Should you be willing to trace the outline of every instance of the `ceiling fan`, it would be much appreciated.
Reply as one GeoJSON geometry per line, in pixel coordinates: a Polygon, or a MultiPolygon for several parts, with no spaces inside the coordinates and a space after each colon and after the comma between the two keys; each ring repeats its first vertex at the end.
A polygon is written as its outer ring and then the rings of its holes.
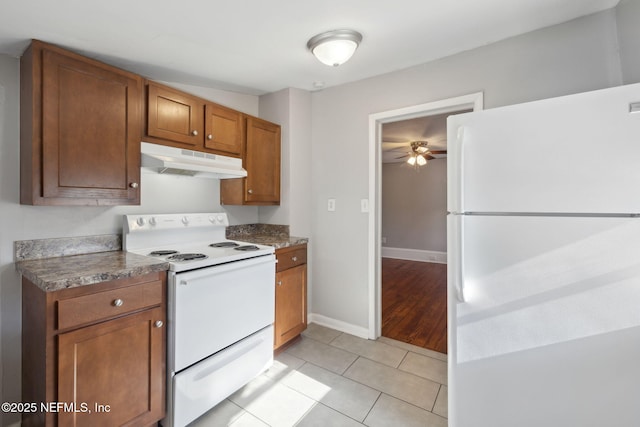
{"type": "Polygon", "coordinates": [[[406,162],[413,166],[422,166],[426,165],[428,160],[435,159],[434,154],[445,154],[448,152],[445,150],[431,150],[428,146],[428,141],[414,141],[410,143],[411,150],[402,156],[395,158],[398,159],[409,157],[406,162]]]}

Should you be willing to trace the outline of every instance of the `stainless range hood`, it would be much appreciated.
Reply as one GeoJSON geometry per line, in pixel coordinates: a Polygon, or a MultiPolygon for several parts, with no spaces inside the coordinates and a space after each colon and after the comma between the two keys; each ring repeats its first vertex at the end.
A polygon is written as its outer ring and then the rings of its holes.
{"type": "Polygon", "coordinates": [[[247,171],[242,168],[242,160],[237,158],[166,146],[142,142],[141,145],[141,165],[143,169],[150,170],[158,173],[182,175],[207,178],[225,179],[247,177],[247,171]]]}

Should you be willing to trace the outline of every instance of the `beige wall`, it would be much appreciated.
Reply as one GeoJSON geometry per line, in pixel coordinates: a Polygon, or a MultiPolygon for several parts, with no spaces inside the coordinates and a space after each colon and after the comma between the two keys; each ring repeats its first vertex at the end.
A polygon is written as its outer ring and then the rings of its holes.
{"type": "Polygon", "coordinates": [[[413,249],[427,251],[446,252],[447,176],[446,159],[435,159],[428,161],[427,165],[416,169],[405,163],[396,163],[382,164],[382,190],[381,205],[382,237],[386,238],[386,242],[382,246],[393,248],[413,249]]]}

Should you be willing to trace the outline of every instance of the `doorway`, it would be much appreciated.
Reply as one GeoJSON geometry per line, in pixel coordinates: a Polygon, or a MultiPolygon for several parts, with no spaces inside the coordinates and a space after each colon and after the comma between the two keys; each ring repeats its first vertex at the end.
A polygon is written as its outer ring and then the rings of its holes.
{"type": "Polygon", "coordinates": [[[382,238],[381,225],[382,209],[381,205],[382,179],[382,125],[423,117],[439,115],[464,110],[470,110],[477,111],[482,109],[483,99],[482,93],[473,94],[385,112],[369,115],[369,198],[372,208],[369,213],[368,223],[369,231],[368,259],[369,263],[369,339],[376,339],[382,335],[381,321],[382,317],[382,238]]]}

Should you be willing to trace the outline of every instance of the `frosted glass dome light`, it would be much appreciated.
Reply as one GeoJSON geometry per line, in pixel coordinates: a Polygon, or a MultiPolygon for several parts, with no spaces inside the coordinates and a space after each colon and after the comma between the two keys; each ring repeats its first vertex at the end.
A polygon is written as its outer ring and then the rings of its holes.
{"type": "Polygon", "coordinates": [[[343,29],[341,30],[335,30],[319,34],[311,38],[307,44],[308,49],[314,54],[319,61],[329,66],[338,66],[349,60],[354,53],[362,39],[362,35],[354,30],[343,29]]]}

